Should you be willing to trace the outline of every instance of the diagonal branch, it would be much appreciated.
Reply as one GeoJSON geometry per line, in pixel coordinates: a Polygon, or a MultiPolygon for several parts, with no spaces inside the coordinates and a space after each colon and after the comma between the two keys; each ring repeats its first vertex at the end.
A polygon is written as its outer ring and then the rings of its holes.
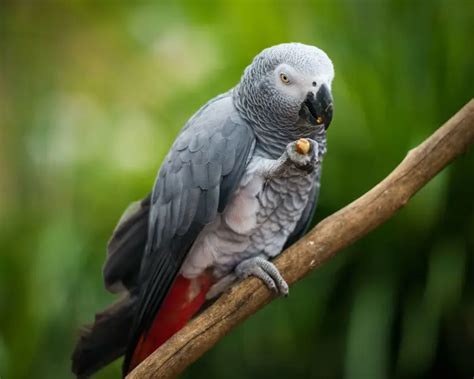
{"type": "MultiPolygon", "coordinates": [[[[334,256],[337,252],[361,238],[394,215],[396,211],[405,205],[414,194],[449,163],[467,150],[474,142],[474,100],[473,99],[432,135],[416,148],[411,150],[405,158],[393,172],[371,190],[344,208],[323,220],[317,225],[302,239],[285,251],[274,261],[289,285],[296,282],[334,256]]],[[[271,292],[257,279],[250,278],[233,287],[223,295],[211,306],[170,339],[128,375],[126,379],[149,378],[173,378],[182,372],[236,326],[273,299],[271,292]]]]}

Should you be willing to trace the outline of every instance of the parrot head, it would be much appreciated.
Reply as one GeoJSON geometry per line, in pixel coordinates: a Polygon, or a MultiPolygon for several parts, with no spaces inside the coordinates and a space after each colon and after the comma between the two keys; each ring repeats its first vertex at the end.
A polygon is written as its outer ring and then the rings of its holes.
{"type": "Polygon", "coordinates": [[[298,43],[285,43],[268,48],[262,51],[245,70],[238,87],[240,93],[245,95],[246,100],[244,105],[252,114],[254,119],[258,119],[261,123],[270,124],[282,128],[322,128],[327,129],[332,119],[333,107],[331,92],[331,86],[334,75],[333,64],[325,52],[316,47],[298,43]]]}

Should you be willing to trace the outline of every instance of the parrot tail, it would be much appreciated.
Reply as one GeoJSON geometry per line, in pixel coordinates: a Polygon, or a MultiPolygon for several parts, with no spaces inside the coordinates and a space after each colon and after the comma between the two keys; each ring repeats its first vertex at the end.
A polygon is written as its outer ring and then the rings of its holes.
{"type": "Polygon", "coordinates": [[[72,356],[72,371],[79,378],[87,378],[103,367],[124,354],[129,336],[129,331],[132,324],[138,298],[135,296],[128,295],[96,315],[94,324],[86,326],[81,330],[80,337],[72,356]]]}
{"type": "Polygon", "coordinates": [[[180,275],[176,279],[158,312],[149,331],[141,336],[133,352],[129,367],[124,371],[129,372],[152,353],[168,339],[185,325],[199,310],[206,301],[206,294],[214,281],[211,274],[206,272],[198,277],[192,279],[188,279],[180,275]]]}

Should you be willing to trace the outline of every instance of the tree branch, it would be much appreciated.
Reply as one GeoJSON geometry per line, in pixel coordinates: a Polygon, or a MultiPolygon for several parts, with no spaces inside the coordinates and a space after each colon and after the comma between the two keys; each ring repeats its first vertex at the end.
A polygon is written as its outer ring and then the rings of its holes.
{"type": "MultiPolygon", "coordinates": [[[[410,151],[405,158],[391,174],[367,193],[344,208],[328,217],[315,226],[307,235],[276,258],[275,264],[289,284],[293,284],[334,256],[337,252],[361,238],[394,215],[398,209],[404,206],[415,193],[440,171],[459,155],[465,152],[474,141],[474,98],[432,135],[416,148],[410,151]]],[[[128,375],[126,379],[149,378],[173,378],[182,372],[236,326],[273,299],[272,293],[257,278],[250,278],[233,287],[221,296],[217,301],[170,339],[128,375]]]]}

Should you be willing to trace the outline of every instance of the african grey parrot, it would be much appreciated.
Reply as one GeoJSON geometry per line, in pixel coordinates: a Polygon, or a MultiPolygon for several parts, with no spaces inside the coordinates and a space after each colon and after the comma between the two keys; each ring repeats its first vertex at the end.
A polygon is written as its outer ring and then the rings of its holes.
{"type": "Polygon", "coordinates": [[[116,228],[108,245],[108,255],[103,271],[106,288],[113,292],[126,293],[121,300],[96,316],[95,324],[84,329],[73,356],[73,371],[80,377],[86,377],[124,353],[123,374],[129,372],[186,323],[200,308],[206,300],[215,297],[237,280],[253,275],[258,277],[271,289],[280,294],[288,294],[288,285],[270,260],[303,235],[313,215],[319,191],[322,159],[326,151],[326,131],[332,119],[331,85],[334,75],[333,63],[323,51],[315,47],[297,43],[286,43],[265,49],[254,58],[235,87],[209,101],[189,120],[180,132],[160,168],[151,194],[127,210],[116,228]]]}

